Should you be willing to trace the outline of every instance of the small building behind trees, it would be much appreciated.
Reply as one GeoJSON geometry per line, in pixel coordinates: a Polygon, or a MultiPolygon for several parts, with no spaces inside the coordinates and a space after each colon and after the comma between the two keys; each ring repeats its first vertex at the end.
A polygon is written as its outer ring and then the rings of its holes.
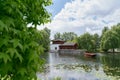
{"type": "Polygon", "coordinates": [[[78,46],[77,43],[71,42],[66,42],[62,40],[58,39],[59,40],[52,40],[52,43],[50,47],[50,52],[59,52],[57,53],[62,54],[75,55],[80,55],[84,53],[84,51],[79,49],[78,50],[78,46]]]}
{"type": "Polygon", "coordinates": [[[64,40],[58,39],[54,39],[56,40],[51,40],[52,42],[52,44],[50,44],[50,51],[53,52],[57,52],[59,49],[59,45],[64,44],[66,42],[64,40]]]}
{"type": "Polygon", "coordinates": [[[84,51],[79,49],[78,50],[78,46],[77,43],[71,42],[66,42],[66,43],[59,45],[59,54],[68,55],[80,55],[84,53],[84,51]]]}

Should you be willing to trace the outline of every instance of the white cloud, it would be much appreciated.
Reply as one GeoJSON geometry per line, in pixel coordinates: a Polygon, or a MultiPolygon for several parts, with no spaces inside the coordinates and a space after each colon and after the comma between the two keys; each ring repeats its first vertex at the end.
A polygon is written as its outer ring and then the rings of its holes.
{"type": "Polygon", "coordinates": [[[79,0],[74,0],[71,2],[66,3],[63,9],[54,17],[52,22],[44,26],[47,26],[50,30],[51,28],[52,33],[61,32],[61,33],[64,32],[74,32],[78,34],[78,35],[84,32],[96,33],[96,32],[100,34],[101,31],[104,26],[110,26],[116,24],[120,21],[120,0],[81,0],[83,1],[79,0]]]}

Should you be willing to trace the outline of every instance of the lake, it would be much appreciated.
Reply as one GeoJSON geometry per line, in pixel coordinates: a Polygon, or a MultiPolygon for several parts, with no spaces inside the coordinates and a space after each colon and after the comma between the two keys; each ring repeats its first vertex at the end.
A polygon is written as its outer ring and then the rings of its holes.
{"type": "Polygon", "coordinates": [[[48,53],[47,59],[46,57],[47,62],[45,66],[46,68],[44,72],[43,73],[39,73],[37,74],[38,78],[40,78],[42,80],[55,80],[55,78],[59,80],[120,80],[120,55],[119,53],[114,54],[110,53],[112,54],[95,53],[98,55],[94,58],[88,58],[82,55],[76,56],[64,55],[60,55],[57,53],[48,53]]]}

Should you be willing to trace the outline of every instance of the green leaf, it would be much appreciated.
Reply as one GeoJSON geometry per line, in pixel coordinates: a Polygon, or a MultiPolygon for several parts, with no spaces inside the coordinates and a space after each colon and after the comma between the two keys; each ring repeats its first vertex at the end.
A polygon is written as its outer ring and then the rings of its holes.
{"type": "Polygon", "coordinates": [[[34,41],[33,41],[29,43],[29,46],[35,47],[38,46],[38,43],[34,41]]]}
{"type": "Polygon", "coordinates": [[[16,58],[19,58],[20,62],[22,62],[23,58],[16,50],[16,58]]]}
{"type": "Polygon", "coordinates": [[[7,53],[9,53],[11,58],[13,58],[14,54],[15,56],[16,50],[17,49],[12,48],[8,48],[6,52],[7,53]]]}
{"type": "Polygon", "coordinates": [[[0,19],[0,31],[3,31],[5,25],[0,19]]]}
{"type": "Polygon", "coordinates": [[[23,51],[23,47],[22,44],[18,43],[18,47],[23,51]]]}
{"type": "Polygon", "coordinates": [[[6,31],[8,31],[8,27],[7,26],[4,22],[0,20],[0,29],[2,32],[4,28],[6,31]]]}
{"type": "Polygon", "coordinates": [[[11,26],[15,27],[14,21],[15,20],[9,17],[4,17],[8,19],[5,20],[5,24],[9,27],[11,26]]]}
{"type": "Polygon", "coordinates": [[[11,30],[13,31],[13,33],[21,37],[20,30],[15,29],[11,30]]]}
{"type": "Polygon", "coordinates": [[[37,60],[39,57],[36,52],[37,51],[31,50],[30,51],[28,58],[29,56],[29,62],[37,60]]]}
{"type": "Polygon", "coordinates": [[[14,56],[20,60],[21,63],[23,59],[23,58],[18,52],[15,48],[8,48],[6,52],[7,53],[9,53],[11,58],[15,57],[14,56]]]}
{"type": "Polygon", "coordinates": [[[4,63],[7,63],[7,61],[11,61],[11,60],[8,54],[4,53],[1,53],[0,51],[0,59],[3,59],[4,63]]]}
{"type": "Polygon", "coordinates": [[[11,39],[13,40],[9,41],[13,43],[13,47],[16,48],[17,47],[19,43],[19,39],[11,39]]]}
{"type": "Polygon", "coordinates": [[[26,43],[24,46],[23,44],[23,51],[27,51],[25,50],[29,49],[29,47],[26,43]]]}
{"type": "Polygon", "coordinates": [[[25,68],[21,68],[18,70],[18,74],[22,75],[23,77],[27,72],[27,70],[25,68]]]}
{"type": "Polygon", "coordinates": [[[43,46],[39,46],[37,50],[37,52],[40,56],[41,53],[44,53],[44,49],[45,50],[43,46]]]}
{"type": "Polygon", "coordinates": [[[13,40],[9,41],[13,43],[13,46],[14,48],[19,47],[23,52],[23,48],[22,44],[21,44],[19,39],[11,39],[13,40]]]}
{"type": "Polygon", "coordinates": [[[10,39],[4,38],[0,38],[0,47],[4,46],[2,45],[7,45],[9,40],[10,39]]]}

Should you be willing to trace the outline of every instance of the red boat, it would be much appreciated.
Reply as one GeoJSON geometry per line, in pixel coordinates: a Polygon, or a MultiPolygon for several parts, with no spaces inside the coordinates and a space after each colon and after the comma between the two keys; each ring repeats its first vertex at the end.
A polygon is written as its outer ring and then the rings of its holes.
{"type": "Polygon", "coordinates": [[[84,56],[89,57],[95,57],[96,55],[97,54],[89,53],[84,53],[84,56]]]}

